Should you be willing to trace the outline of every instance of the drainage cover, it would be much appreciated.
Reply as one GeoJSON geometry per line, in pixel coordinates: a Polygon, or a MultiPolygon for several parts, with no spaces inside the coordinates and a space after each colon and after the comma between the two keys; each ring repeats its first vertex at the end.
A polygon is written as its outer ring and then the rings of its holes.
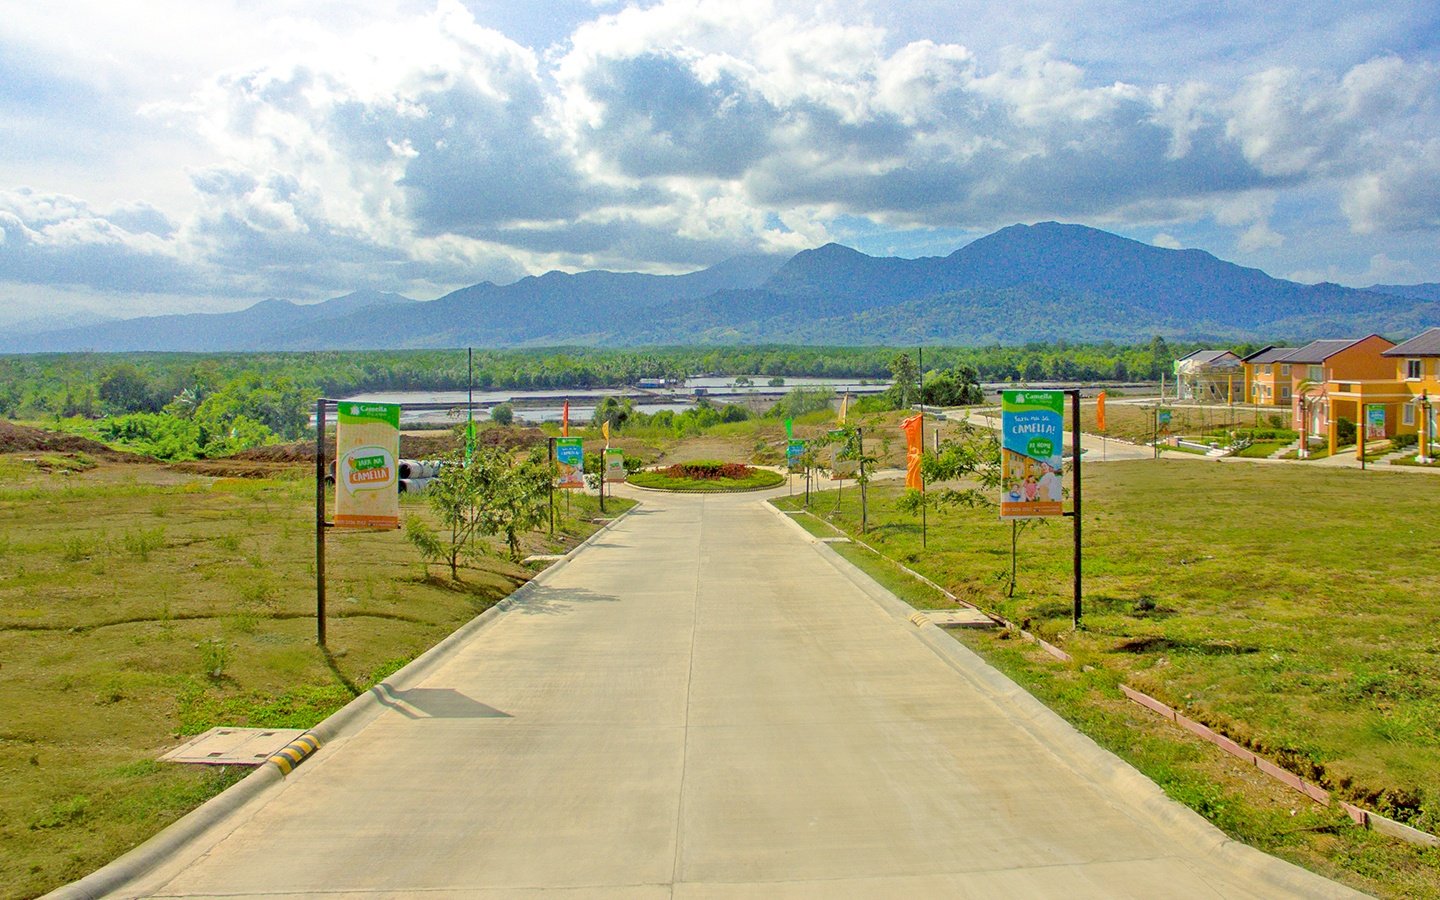
{"type": "Polygon", "coordinates": [[[191,739],[160,757],[164,761],[198,764],[259,766],[272,755],[306,732],[302,729],[275,729],[228,727],[217,727],[191,739]]]}
{"type": "Polygon", "coordinates": [[[946,627],[981,627],[986,628],[995,627],[996,623],[978,610],[967,608],[948,610],[924,610],[924,616],[937,626],[946,627]]]}

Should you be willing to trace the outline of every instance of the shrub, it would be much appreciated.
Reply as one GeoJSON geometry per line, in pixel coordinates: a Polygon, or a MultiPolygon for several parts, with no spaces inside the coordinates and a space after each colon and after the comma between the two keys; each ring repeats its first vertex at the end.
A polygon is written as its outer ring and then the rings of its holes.
{"type": "Polygon", "coordinates": [[[726,463],[715,461],[696,461],[672,465],[664,470],[664,474],[671,478],[697,480],[709,480],[725,478],[742,479],[750,476],[753,471],[751,467],[738,463],[726,463]]]}
{"type": "Polygon", "coordinates": [[[1396,434],[1391,439],[1392,444],[1395,449],[1407,449],[1418,445],[1418,434],[1396,434]]]}

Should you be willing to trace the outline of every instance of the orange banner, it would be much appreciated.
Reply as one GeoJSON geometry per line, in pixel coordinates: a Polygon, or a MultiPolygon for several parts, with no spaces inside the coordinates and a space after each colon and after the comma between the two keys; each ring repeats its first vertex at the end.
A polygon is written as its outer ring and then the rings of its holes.
{"type": "Polygon", "coordinates": [[[1106,392],[1102,390],[1097,396],[1097,429],[1102,433],[1106,431],[1105,405],[1106,403],[1106,392]]]}
{"type": "Polygon", "coordinates": [[[921,462],[923,451],[923,415],[917,414],[902,421],[902,428],[906,434],[907,452],[906,488],[923,489],[923,482],[921,472],[921,462]]]}

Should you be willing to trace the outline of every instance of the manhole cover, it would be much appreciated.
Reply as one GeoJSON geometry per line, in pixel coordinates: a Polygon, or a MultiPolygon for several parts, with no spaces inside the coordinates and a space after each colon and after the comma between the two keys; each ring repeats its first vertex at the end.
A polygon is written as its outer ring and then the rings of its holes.
{"type": "Polygon", "coordinates": [[[195,737],[159,758],[163,761],[196,764],[259,766],[272,755],[305,733],[304,729],[273,729],[230,727],[217,727],[195,737]]]}
{"type": "Polygon", "coordinates": [[[986,628],[995,627],[996,623],[978,610],[967,608],[948,610],[927,610],[922,614],[936,625],[943,627],[979,627],[986,628]]]}

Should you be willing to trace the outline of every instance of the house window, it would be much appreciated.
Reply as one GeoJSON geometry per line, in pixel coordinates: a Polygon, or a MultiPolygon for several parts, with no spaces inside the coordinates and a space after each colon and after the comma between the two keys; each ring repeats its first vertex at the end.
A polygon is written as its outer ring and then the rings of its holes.
{"type": "Polygon", "coordinates": [[[1415,423],[1415,410],[1412,404],[1406,403],[1402,405],[1402,424],[1412,427],[1415,423]]]}
{"type": "Polygon", "coordinates": [[[1423,375],[1423,361],[1419,359],[1406,359],[1406,378],[1412,380],[1420,379],[1423,375]]]}
{"type": "Polygon", "coordinates": [[[1290,386],[1283,386],[1281,389],[1282,393],[1281,394],[1282,400],[1286,401],[1290,400],[1292,395],[1290,386]]]}
{"type": "Polygon", "coordinates": [[[1325,380],[1323,365],[1309,365],[1307,369],[1307,377],[1309,381],[1320,382],[1325,380]]]}
{"type": "Polygon", "coordinates": [[[1270,364],[1266,364],[1261,367],[1262,374],[1267,375],[1272,375],[1272,367],[1270,364]]]}
{"type": "Polygon", "coordinates": [[[1288,364],[1281,364],[1281,376],[1287,376],[1291,374],[1291,366],[1288,364]]]}

